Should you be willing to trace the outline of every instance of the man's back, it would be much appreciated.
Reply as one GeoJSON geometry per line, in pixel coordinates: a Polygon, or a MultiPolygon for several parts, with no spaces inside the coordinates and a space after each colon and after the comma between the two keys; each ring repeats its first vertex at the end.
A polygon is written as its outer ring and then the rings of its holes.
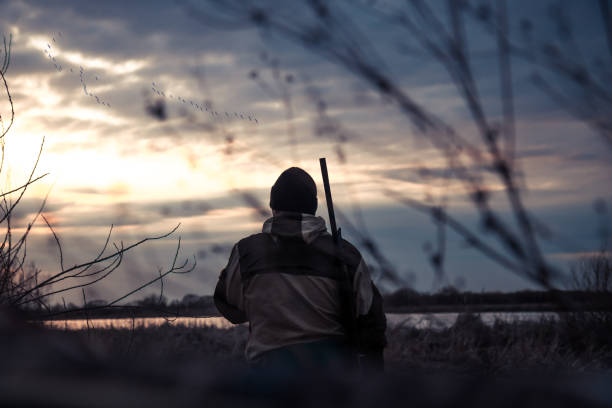
{"type": "Polygon", "coordinates": [[[222,272],[215,293],[215,302],[220,312],[234,323],[250,321],[250,334],[246,350],[247,360],[254,361],[270,355],[272,351],[289,350],[300,344],[347,344],[349,322],[356,322],[356,333],[350,334],[367,340],[363,347],[382,350],[385,342],[384,333],[386,325],[380,297],[370,278],[367,267],[358,250],[344,240],[336,247],[331,236],[326,230],[324,220],[311,214],[287,211],[275,211],[275,216],[265,222],[261,233],[250,236],[238,242],[234,247],[227,266],[222,272]]]}

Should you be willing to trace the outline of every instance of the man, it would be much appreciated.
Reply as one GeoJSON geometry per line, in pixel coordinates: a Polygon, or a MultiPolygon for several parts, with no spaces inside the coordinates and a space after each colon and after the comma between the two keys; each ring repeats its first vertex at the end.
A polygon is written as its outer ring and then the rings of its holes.
{"type": "Polygon", "coordinates": [[[345,240],[335,245],[331,235],[327,233],[324,218],[314,216],[317,208],[317,191],[315,182],[309,174],[300,168],[292,167],[283,172],[272,187],[269,201],[274,216],[264,222],[262,233],[252,235],[240,241],[233,247],[227,267],[221,272],[214,296],[215,304],[220,313],[233,323],[249,322],[250,333],[245,352],[248,361],[260,366],[285,366],[303,369],[328,368],[354,366],[357,359],[361,360],[360,364],[382,369],[382,351],[386,344],[385,334],[386,322],[380,294],[372,282],[367,267],[358,250],[345,240]]]}

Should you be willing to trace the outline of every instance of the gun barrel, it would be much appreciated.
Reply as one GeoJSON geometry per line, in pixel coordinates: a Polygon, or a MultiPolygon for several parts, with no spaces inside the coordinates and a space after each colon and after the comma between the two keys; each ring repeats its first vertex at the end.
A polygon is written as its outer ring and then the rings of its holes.
{"type": "Polygon", "coordinates": [[[339,239],[337,230],[335,217],[332,198],[327,168],[326,162],[326,158],[319,158],[320,164],[323,181],[328,212],[330,224],[330,227],[334,241],[337,243],[339,239]]]}

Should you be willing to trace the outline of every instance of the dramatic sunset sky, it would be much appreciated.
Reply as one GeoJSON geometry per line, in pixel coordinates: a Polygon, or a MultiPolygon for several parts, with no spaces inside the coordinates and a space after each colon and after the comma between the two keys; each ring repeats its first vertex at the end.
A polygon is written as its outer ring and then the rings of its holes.
{"type": "MultiPolygon", "coordinates": [[[[417,200],[445,195],[450,212],[480,234],[477,215],[459,182],[445,174],[443,157],[431,144],[417,134],[409,120],[356,75],[274,32],[262,33],[248,24],[220,28],[199,17],[181,1],[0,1],[0,33],[12,37],[12,57],[6,77],[14,102],[15,122],[5,139],[6,162],[0,178],[4,192],[19,185],[29,174],[44,136],[44,148],[36,174],[50,174],[29,188],[16,213],[17,223],[22,226],[33,217],[46,194],[50,194],[44,212],[62,240],[66,266],[94,257],[113,223],[113,242],[128,244],[144,237],[163,234],[181,222],[179,230],[170,238],[145,244],[124,259],[124,265],[109,280],[88,290],[89,298],[111,298],[152,277],[170,264],[179,235],[182,239],[181,257],[196,257],[199,266],[190,274],[168,277],[164,292],[172,299],[188,293],[210,294],[234,242],[243,236],[258,232],[265,215],[255,210],[245,196],[257,198],[267,210],[269,188],[284,168],[298,165],[311,173],[319,188],[319,214],[327,218],[317,158],[327,156],[336,206],[360,229],[365,227],[407,283],[419,290],[432,290],[435,279],[424,248],[437,237],[430,218],[402,205],[384,193],[391,188],[417,200]],[[328,116],[342,127],[346,141],[339,143],[345,163],[338,154],[338,140],[316,134],[317,107],[312,90],[326,103],[328,116]],[[166,118],[152,115],[147,106],[164,103],[166,118]],[[291,100],[290,120],[282,99],[288,95],[291,100]],[[277,81],[270,61],[277,60],[280,74],[277,81]],[[433,173],[422,178],[423,166],[433,173]]],[[[516,98],[517,158],[524,174],[526,206],[553,232],[554,242],[542,244],[549,261],[563,267],[576,256],[598,249],[601,225],[610,222],[609,215],[598,216],[592,206],[599,199],[612,205],[612,145],[552,100],[531,81],[536,68],[519,59],[513,59],[513,87],[516,98]]],[[[464,102],[445,70],[424,51],[407,40],[409,51],[398,52],[398,36],[360,7],[339,0],[343,11],[381,56],[388,71],[415,100],[472,140],[478,140],[464,102]]],[[[446,282],[471,290],[513,290],[535,287],[529,282],[502,269],[449,233],[446,263],[446,282]]],[[[589,62],[601,53],[606,72],[612,72],[612,62],[597,1],[562,2],[574,29],[577,57],[589,62]]],[[[500,119],[496,39],[472,22],[468,28],[474,68],[483,101],[492,119],[500,119]]],[[[534,23],[534,36],[542,41],[557,39],[549,2],[509,2],[510,33],[518,38],[521,18],[529,17],[534,23]]],[[[49,231],[39,219],[28,246],[29,259],[44,270],[57,271],[60,263],[49,231]]],[[[10,115],[5,90],[1,90],[0,113],[5,123],[10,115]]],[[[493,202],[504,212],[503,195],[493,180],[489,189],[499,191],[493,202]]],[[[345,237],[358,241],[345,224],[345,237]]],[[[378,7],[395,7],[394,2],[383,2],[378,7]]],[[[79,299],[80,293],[66,298],[79,299]]]]}

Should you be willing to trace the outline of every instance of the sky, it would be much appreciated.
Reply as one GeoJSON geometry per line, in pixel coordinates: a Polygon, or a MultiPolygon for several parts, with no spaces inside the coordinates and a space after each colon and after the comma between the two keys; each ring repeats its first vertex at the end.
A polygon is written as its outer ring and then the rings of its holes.
{"type": "MultiPolygon", "coordinates": [[[[13,214],[16,234],[32,221],[46,196],[44,213],[62,243],[64,268],[95,258],[112,226],[111,243],[122,246],[180,228],[167,238],[147,242],[126,254],[119,269],[106,279],[86,289],[88,299],[113,299],[157,276],[171,265],[180,238],[180,260],[198,261],[192,273],[164,278],[164,295],[175,299],[189,293],[210,295],[234,242],[258,231],[268,215],[269,189],[283,169],[297,165],[311,173],[319,188],[319,215],[327,218],[317,158],[327,157],[334,198],[345,238],[357,244],[371,264],[375,282],[388,291],[402,284],[427,292],[449,283],[468,290],[510,291],[538,287],[488,259],[451,231],[447,233],[444,279],[437,280],[429,259],[438,239],[432,218],[402,204],[388,194],[389,189],[415,200],[445,205],[448,212],[500,251],[505,251],[494,235],[485,231],[461,180],[449,173],[444,155],[392,101],[357,73],[326,52],[332,48],[306,46],[276,29],[260,29],[244,18],[246,6],[230,13],[206,2],[160,1],[141,2],[23,1],[0,0],[0,32],[12,40],[10,65],[5,76],[14,103],[15,121],[4,139],[5,163],[0,174],[0,186],[4,192],[21,185],[27,178],[45,140],[35,175],[49,174],[30,186],[13,214]],[[398,275],[395,284],[382,279],[370,254],[361,246],[363,234],[375,242],[398,275]]],[[[584,118],[610,111],[545,63],[514,56],[511,61],[516,133],[515,165],[520,169],[525,207],[549,233],[541,235],[542,250],[550,263],[564,270],[572,260],[599,249],[602,226],[610,225],[610,214],[593,210],[611,205],[611,144],[584,118]],[[534,78],[540,78],[570,101],[569,108],[550,95],[534,78]]],[[[406,94],[473,144],[484,146],[464,98],[446,69],[416,38],[383,19],[401,9],[403,2],[338,2],[333,10],[349,33],[348,38],[406,94]]],[[[508,2],[510,40],[540,50],[554,43],[577,64],[582,63],[600,79],[612,77],[612,64],[598,2],[508,2]]],[[[486,9],[468,1],[474,7],[465,13],[470,62],[486,116],[495,124],[503,122],[496,36],[486,26],[486,9]]],[[[28,240],[28,261],[47,274],[61,270],[60,256],[51,231],[38,216],[28,240]]],[[[317,21],[300,2],[258,2],[289,27],[300,28],[317,21]]],[[[510,225],[513,221],[501,181],[487,167],[472,162],[470,170],[482,176],[491,196],[491,207],[510,225]]],[[[451,28],[444,2],[433,2],[431,6],[444,28],[427,28],[428,33],[451,28]]],[[[0,111],[5,126],[11,110],[3,90],[0,111]]],[[[67,301],[82,302],[81,291],[63,293],[67,301]]],[[[159,284],[128,299],[159,292],[159,284]]],[[[408,16],[419,17],[415,10],[405,10],[408,16]]]]}

